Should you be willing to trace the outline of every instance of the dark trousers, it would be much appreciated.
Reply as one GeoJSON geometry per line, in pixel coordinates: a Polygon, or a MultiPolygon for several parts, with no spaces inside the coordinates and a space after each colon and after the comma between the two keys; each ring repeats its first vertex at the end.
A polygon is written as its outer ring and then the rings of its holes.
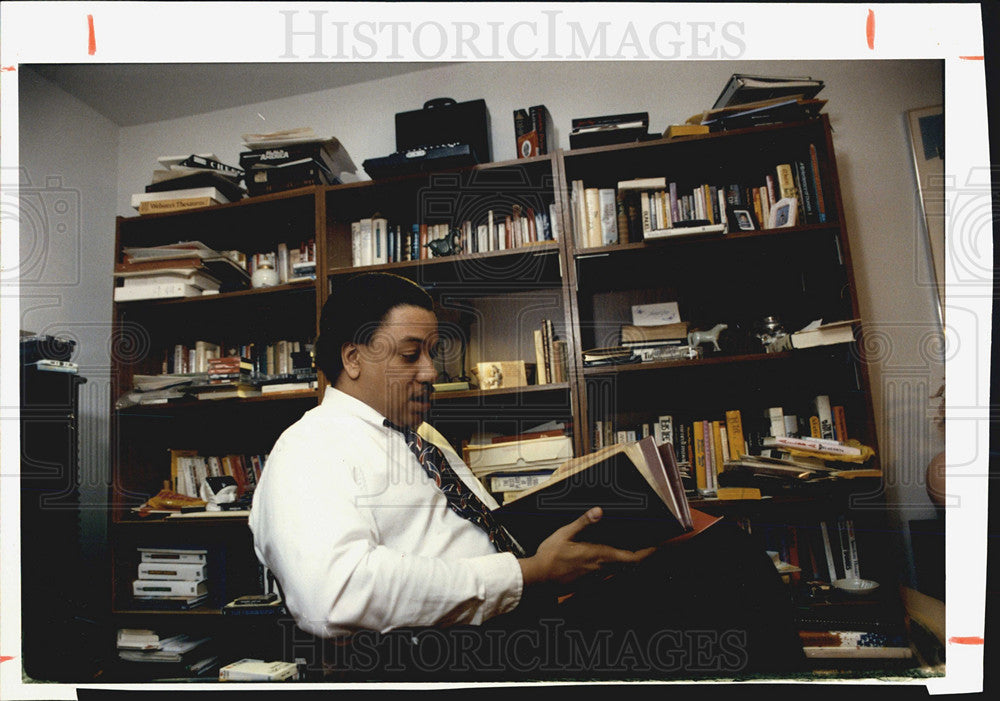
{"type": "Polygon", "coordinates": [[[793,625],[791,600],[768,556],[754,538],[723,521],[688,542],[663,547],[637,566],[578,582],[571,597],[559,599],[555,591],[533,591],[515,610],[478,626],[394,630],[386,634],[360,633],[325,656],[321,678],[327,681],[386,680],[390,681],[629,680],[764,676],[780,676],[801,668],[805,658],[793,625]]]}

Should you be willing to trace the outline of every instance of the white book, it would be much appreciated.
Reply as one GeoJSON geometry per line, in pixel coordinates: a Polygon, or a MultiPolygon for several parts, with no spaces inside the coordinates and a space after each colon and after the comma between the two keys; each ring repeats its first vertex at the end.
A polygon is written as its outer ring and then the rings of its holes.
{"type": "Polygon", "coordinates": [[[771,407],[766,410],[766,416],[770,423],[770,436],[775,437],[782,437],[786,436],[784,417],[783,411],[781,407],[771,407]]]}
{"type": "Polygon", "coordinates": [[[361,265],[366,266],[374,264],[374,247],[372,218],[360,219],[360,235],[362,259],[361,265]]]}
{"type": "Polygon", "coordinates": [[[138,210],[141,203],[146,202],[179,199],[210,198],[222,203],[228,203],[230,200],[223,195],[216,187],[202,187],[200,188],[190,188],[178,190],[144,193],[136,193],[132,195],[131,202],[131,206],[138,210]]]}
{"type": "Polygon", "coordinates": [[[616,194],[615,189],[603,188],[598,190],[601,237],[601,245],[609,245],[618,243],[617,217],[616,194]]]}
{"type": "Polygon", "coordinates": [[[673,444],[674,440],[673,435],[673,420],[672,415],[660,415],[655,427],[654,439],[659,446],[665,443],[669,443],[673,444]]]}
{"type": "Polygon", "coordinates": [[[830,400],[828,395],[817,395],[814,400],[814,408],[818,419],[819,417],[821,438],[828,439],[835,439],[834,423],[830,400]]]}
{"type": "Polygon", "coordinates": [[[560,240],[562,234],[561,229],[561,221],[558,212],[557,206],[554,203],[549,205],[549,222],[552,239],[556,241],[560,240]]]}
{"type": "Polygon", "coordinates": [[[151,580],[135,579],[133,583],[133,594],[137,596],[152,596],[156,597],[179,596],[195,597],[207,594],[207,585],[205,581],[197,582],[178,580],[151,580]]]}
{"type": "Polygon", "coordinates": [[[667,188],[666,177],[649,177],[647,178],[637,178],[618,182],[617,185],[618,190],[662,190],[667,188]]]}
{"type": "Polygon", "coordinates": [[[161,298],[172,298],[202,296],[203,290],[197,286],[185,283],[158,283],[156,284],[142,285],[114,288],[114,301],[119,302],[161,298]]]}
{"type": "Polygon", "coordinates": [[[841,444],[835,441],[823,441],[808,437],[770,436],[762,438],[762,446],[767,447],[783,447],[830,454],[831,455],[860,456],[862,451],[857,447],[841,444]]]}
{"type": "Polygon", "coordinates": [[[725,224],[720,223],[686,227],[676,227],[644,231],[643,238],[648,240],[650,239],[667,238],[677,236],[681,236],[701,234],[725,233],[725,224]]]}
{"type": "Polygon", "coordinates": [[[293,678],[298,676],[298,669],[296,664],[292,662],[276,661],[270,662],[258,659],[245,658],[223,666],[219,671],[219,681],[279,681],[293,678]]]}
{"type": "Polygon", "coordinates": [[[221,285],[219,280],[201,271],[190,271],[183,272],[157,271],[157,273],[144,276],[127,276],[116,274],[116,277],[122,279],[122,287],[136,287],[180,283],[192,285],[202,290],[212,290],[217,291],[221,285]]]}
{"type": "Polygon", "coordinates": [[[160,548],[140,547],[136,549],[140,554],[141,562],[163,562],[186,563],[205,563],[207,560],[207,549],[171,548],[160,548]]]}
{"type": "Polygon", "coordinates": [[[207,579],[207,567],[205,563],[184,563],[140,562],[138,568],[138,578],[145,580],[181,580],[193,582],[199,582],[207,579]]]}
{"type": "Polygon", "coordinates": [[[363,258],[362,247],[361,226],[360,221],[351,222],[351,233],[352,267],[358,267],[362,265],[363,258]]]}

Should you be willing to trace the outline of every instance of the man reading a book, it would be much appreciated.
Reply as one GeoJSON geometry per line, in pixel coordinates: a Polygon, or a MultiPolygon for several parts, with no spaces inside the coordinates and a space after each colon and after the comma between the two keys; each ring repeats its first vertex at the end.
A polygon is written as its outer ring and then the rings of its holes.
{"type": "MultiPolygon", "coordinates": [[[[632,586],[633,576],[622,576],[597,589],[624,601],[600,603],[615,618],[595,617],[586,593],[572,598],[567,606],[556,607],[554,594],[572,584],[602,579],[602,574],[630,569],[645,572],[645,559],[669,561],[651,548],[637,552],[584,542],[585,527],[603,518],[600,507],[567,516],[567,524],[550,535],[529,556],[489,513],[497,504],[443,437],[425,423],[436,373],[433,361],[437,342],[437,322],[430,296],[413,282],[397,276],[377,273],[354,276],[331,294],[322,312],[315,359],[329,381],[322,402],[284,432],[271,452],[256,491],[249,522],[258,558],[277,578],[289,611],[302,630],[324,639],[346,640],[362,631],[386,634],[394,630],[475,628],[509,631],[538,623],[539,616],[566,615],[584,619],[592,631],[623,614],[625,598],[666,591],[658,576],[642,577],[644,592],[632,586]]],[[[669,612],[658,603],[645,612],[669,612]]],[[[701,593],[721,591],[717,583],[701,593]]],[[[627,616],[639,611],[630,604],[627,616]]]]}

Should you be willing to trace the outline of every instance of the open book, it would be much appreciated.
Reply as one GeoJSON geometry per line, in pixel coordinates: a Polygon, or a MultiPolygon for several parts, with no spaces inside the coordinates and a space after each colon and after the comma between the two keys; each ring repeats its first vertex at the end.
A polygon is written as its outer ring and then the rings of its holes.
{"type": "Polygon", "coordinates": [[[492,512],[530,556],[541,542],[557,529],[569,523],[594,506],[602,507],[604,514],[600,521],[585,528],[576,539],[632,550],[658,545],[670,540],[690,538],[721,519],[689,508],[671,444],[665,443],[658,448],[651,436],[639,441],[612,445],[587,455],[572,459],[559,466],[546,482],[523,492],[492,512]]]}

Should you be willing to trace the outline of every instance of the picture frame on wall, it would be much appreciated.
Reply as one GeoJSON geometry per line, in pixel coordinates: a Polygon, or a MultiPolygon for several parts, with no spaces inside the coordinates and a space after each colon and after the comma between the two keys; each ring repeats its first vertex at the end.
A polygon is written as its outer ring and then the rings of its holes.
{"type": "Polygon", "coordinates": [[[945,269],[944,205],[944,122],[943,105],[934,105],[906,111],[906,116],[921,211],[927,234],[933,273],[933,281],[927,281],[935,286],[938,297],[939,313],[943,323],[944,317],[945,269]]]}

